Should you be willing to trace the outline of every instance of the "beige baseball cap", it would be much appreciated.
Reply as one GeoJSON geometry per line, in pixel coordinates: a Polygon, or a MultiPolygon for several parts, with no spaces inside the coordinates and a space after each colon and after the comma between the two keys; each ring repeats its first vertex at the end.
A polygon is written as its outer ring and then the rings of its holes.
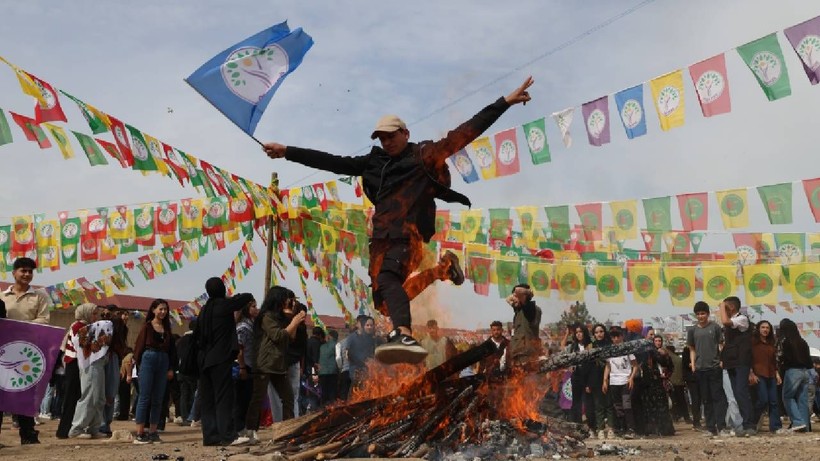
{"type": "Polygon", "coordinates": [[[406,130],[406,125],[398,116],[394,115],[386,115],[379,119],[373,132],[371,135],[371,139],[375,139],[378,132],[392,133],[399,129],[406,130]]]}

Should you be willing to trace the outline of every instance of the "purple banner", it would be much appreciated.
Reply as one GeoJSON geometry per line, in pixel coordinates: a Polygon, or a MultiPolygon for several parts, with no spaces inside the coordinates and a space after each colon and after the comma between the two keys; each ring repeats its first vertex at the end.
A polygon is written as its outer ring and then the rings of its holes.
{"type": "Polygon", "coordinates": [[[609,114],[608,103],[608,95],[582,105],[582,112],[584,121],[588,136],[589,143],[594,146],[600,146],[610,142],[609,114]]]}
{"type": "Polygon", "coordinates": [[[62,328],[7,319],[0,319],[0,411],[29,416],[36,416],[39,412],[39,407],[53,372],[65,330],[62,328]]]}
{"type": "Polygon", "coordinates": [[[791,27],[784,30],[784,33],[795,51],[801,60],[804,69],[812,85],[820,83],[820,16],[791,27]]]}

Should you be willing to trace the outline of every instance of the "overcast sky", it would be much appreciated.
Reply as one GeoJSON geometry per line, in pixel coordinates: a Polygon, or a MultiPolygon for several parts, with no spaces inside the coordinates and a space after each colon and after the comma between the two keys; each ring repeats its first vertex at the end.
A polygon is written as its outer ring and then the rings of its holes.
{"type": "MultiPolygon", "coordinates": [[[[283,161],[272,161],[247,137],[183,82],[183,78],[224,48],[284,19],[308,32],[316,42],[298,70],[283,83],[257,127],[256,137],[343,154],[359,153],[372,144],[368,137],[376,120],[385,113],[397,113],[409,122],[412,140],[436,138],[533,74],[532,103],[510,109],[487,133],[491,134],[640,83],[726,51],[733,113],[706,119],[702,117],[689,75],[685,73],[686,125],[661,133],[646,89],[649,135],[629,142],[616,118],[611,125],[612,144],[597,149],[588,145],[582,123],[573,124],[574,146],[566,150],[553,123],[547,127],[553,162],[533,167],[525,155],[519,175],[466,185],[456,177],[453,184],[481,209],[527,205],[556,205],[653,197],[770,184],[820,176],[816,120],[820,89],[810,85],[785,37],[779,33],[794,93],[781,101],[769,102],[733,48],[819,15],[820,4],[803,0],[649,1],[627,0],[547,1],[358,1],[354,2],[252,1],[104,2],[81,0],[70,2],[4,2],[0,55],[33,74],[173,146],[251,180],[266,184],[275,169],[285,187],[326,181],[337,177],[283,161]],[[575,43],[553,52],[558,46],[581,35],[575,43]]],[[[57,211],[181,199],[197,193],[160,176],[147,176],[112,165],[91,168],[83,156],[65,162],[56,148],[41,151],[13,126],[16,143],[0,147],[4,168],[0,189],[0,221],[15,215],[44,212],[54,219],[57,211]]],[[[488,298],[475,295],[469,282],[462,287],[442,286],[434,291],[435,314],[419,311],[419,318],[433,314],[447,326],[474,328],[512,315],[493,290],[488,298]]],[[[191,300],[201,292],[206,277],[221,274],[239,249],[238,242],[221,253],[209,255],[181,271],[147,283],[136,273],[136,294],[191,300]]],[[[755,192],[750,190],[751,232],[817,232],[802,190],[795,189],[795,225],[770,227],[755,192]]],[[[592,288],[586,291],[592,313],[601,320],[676,315],[689,310],[671,307],[664,292],[658,306],[600,305],[592,288]]],[[[0,66],[0,107],[31,115],[32,100],[21,93],[11,70],[0,66]]],[[[95,280],[110,263],[80,265],[37,275],[35,283],[52,284],[83,275],[95,280]]],[[[703,251],[731,251],[731,237],[722,228],[712,195],[709,233],[703,251]]],[[[319,313],[337,314],[339,309],[319,285],[311,285],[319,313]]],[[[264,269],[260,263],[238,289],[262,295],[264,269]]],[[[567,304],[554,298],[539,300],[548,321],[555,320],[567,304]]],[[[71,128],[89,132],[75,105],[62,98],[71,128]]],[[[292,273],[285,283],[298,291],[298,281],[292,273]]],[[[820,320],[817,310],[796,320],[820,320]]],[[[352,191],[340,184],[344,198],[353,199],[352,191]]],[[[255,250],[263,257],[265,248],[257,240],[255,250]]],[[[763,317],[779,321],[780,313],[763,317]]],[[[674,208],[673,227],[680,225],[674,208]]]]}

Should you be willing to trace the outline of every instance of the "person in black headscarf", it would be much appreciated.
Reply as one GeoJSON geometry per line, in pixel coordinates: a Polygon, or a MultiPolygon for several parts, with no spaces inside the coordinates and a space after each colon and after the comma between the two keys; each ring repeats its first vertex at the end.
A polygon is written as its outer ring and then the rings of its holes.
{"type": "Polygon", "coordinates": [[[200,374],[198,389],[201,407],[201,420],[204,446],[224,445],[244,445],[250,440],[245,437],[239,437],[233,424],[232,409],[234,398],[234,387],[231,375],[233,362],[239,350],[235,324],[234,313],[249,303],[254,298],[249,294],[243,294],[230,298],[226,298],[226,287],[220,278],[214,277],[207,280],[205,286],[209,299],[203,307],[199,316],[194,334],[196,339],[195,344],[199,350],[198,359],[200,374]]]}

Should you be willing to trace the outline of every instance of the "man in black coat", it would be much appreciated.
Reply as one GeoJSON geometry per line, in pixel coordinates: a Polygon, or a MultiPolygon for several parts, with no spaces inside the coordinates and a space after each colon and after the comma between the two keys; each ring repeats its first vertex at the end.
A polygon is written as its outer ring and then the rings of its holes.
{"type": "Polygon", "coordinates": [[[370,244],[370,274],[375,306],[384,314],[389,315],[394,328],[387,344],[379,346],[374,355],[383,363],[420,363],[428,353],[412,336],[411,325],[410,300],[436,280],[450,280],[457,285],[463,284],[464,278],[457,256],[447,251],[437,266],[408,278],[421,264],[424,242],[428,242],[435,232],[435,199],[470,205],[469,198],[450,189],[451,179],[445,160],[473,141],[487,129],[512,105],[531,100],[527,90],[534,82],[529,76],[523,84],[510,94],[485,107],[471,119],[450,132],[440,141],[409,142],[410,133],[405,123],[396,115],[388,115],[379,120],[370,138],[380,140],[381,147],[374,146],[369,154],[356,157],[342,157],[314,150],[288,146],[273,142],[264,144],[263,149],[269,157],[286,159],[331,172],[362,177],[364,192],[375,206],[370,244]]]}
{"type": "Polygon", "coordinates": [[[205,286],[209,297],[198,318],[194,334],[199,352],[199,365],[200,375],[198,389],[200,398],[203,444],[207,446],[222,445],[240,445],[248,443],[249,439],[245,437],[239,437],[233,424],[234,387],[231,375],[233,362],[239,350],[234,313],[253,300],[252,294],[243,294],[230,298],[226,298],[226,289],[223,281],[218,277],[208,279],[205,286]]]}

